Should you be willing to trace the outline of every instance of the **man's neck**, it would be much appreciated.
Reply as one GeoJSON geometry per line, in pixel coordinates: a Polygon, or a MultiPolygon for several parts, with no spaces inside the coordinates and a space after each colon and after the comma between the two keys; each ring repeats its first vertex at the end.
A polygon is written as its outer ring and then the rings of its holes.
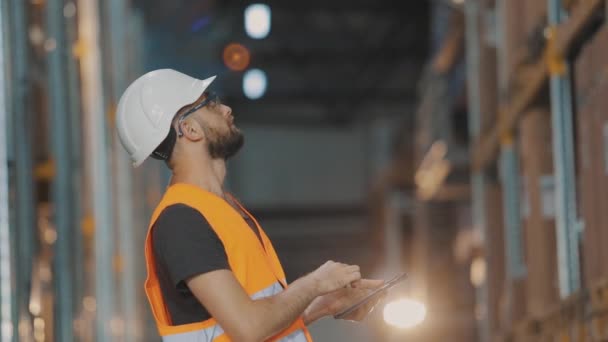
{"type": "Polygon", "coordinates": [[[223,188],[223,184],[226,173],[226,164],[224,160],[220,159],[215,159],[207,162],[190,162],[185,165],[181,165],[174,168],[170,184],[182,183],[191,184],[213,193],[221,197],[224,197],[223,188]]]}

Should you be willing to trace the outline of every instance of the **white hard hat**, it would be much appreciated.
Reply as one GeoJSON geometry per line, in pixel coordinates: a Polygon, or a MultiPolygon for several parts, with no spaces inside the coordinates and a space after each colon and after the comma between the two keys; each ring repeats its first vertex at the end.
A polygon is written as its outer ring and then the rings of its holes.
{"type": "Polygon", "coordinates": [[[135,167],[139,166],[165,139],[169,134],[171,127],[171,122],[177,112],[183,107],[196,101],[214,80],[216,76],[201,80],[189,76],[171,69],[162,69],[149,72],[135,80],[126,90],[119,100],[116,117],[116,126],[121,143],[128,153],[135,167]]]}

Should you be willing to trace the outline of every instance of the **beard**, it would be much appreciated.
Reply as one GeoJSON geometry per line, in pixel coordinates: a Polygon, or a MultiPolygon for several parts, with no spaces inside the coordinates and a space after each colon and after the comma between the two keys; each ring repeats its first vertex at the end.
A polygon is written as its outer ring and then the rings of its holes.
{"type": "Polygon", "coordinates": [[[244,144],[244,137],[241,131],[234,127],[230,129],[229,133],[223,135],[218,132],[213,132],[217,134],[211,135],[215,138],[209,140],[208,147],[208,151],[212,159],[220,159],[227,160],[235,155],[241,149],[244,144]]]}

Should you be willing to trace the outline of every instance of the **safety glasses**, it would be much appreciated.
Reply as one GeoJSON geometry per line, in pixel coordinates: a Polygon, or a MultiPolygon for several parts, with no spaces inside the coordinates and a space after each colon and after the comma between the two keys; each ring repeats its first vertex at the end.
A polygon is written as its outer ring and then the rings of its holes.
{"type": "Polygon", "coordinates": [[[181,137],[184,135],[181,129],[181,123],[191,114],[203,107],[209,105],[210,108],[215,108],[220,104],[220,100],[217,94],[210,92],[204,92],[203,95],[205,95],[205,99],[188,110],[182,114],[178,120],[177,127],[178,125],[178,136],[181,137]]]}

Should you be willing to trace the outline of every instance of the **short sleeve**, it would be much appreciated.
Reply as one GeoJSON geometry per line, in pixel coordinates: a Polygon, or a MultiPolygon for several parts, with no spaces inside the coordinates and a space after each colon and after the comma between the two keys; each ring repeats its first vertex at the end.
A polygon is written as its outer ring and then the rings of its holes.
{"type": "Polygon", "coordinates": [[[208,222],[200,212],[188,206],[181,204],[177,204],[164,209],[154,225],[152,236],[156,261],[164,267],[171,282],[178,290],[186,290],[185,281],[194,276],[222,269],[230,269],[226,253],[223,244],[208,222]]]}

